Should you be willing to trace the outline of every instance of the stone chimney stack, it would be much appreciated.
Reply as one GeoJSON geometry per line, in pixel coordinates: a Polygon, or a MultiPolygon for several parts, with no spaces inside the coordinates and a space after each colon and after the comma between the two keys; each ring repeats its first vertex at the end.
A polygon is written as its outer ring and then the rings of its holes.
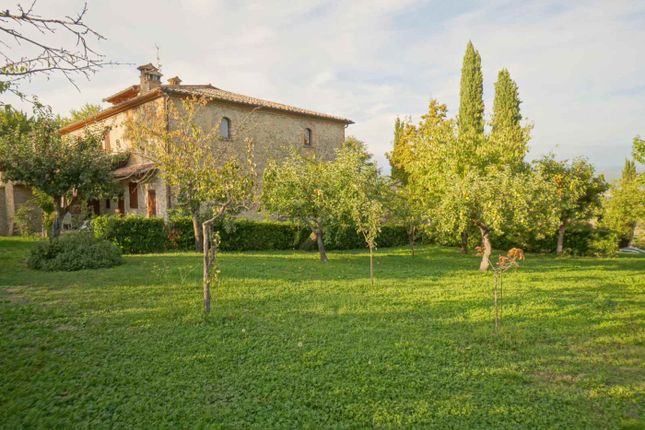
{"type": "Polygon", "coordinates": [[[168,79],[168,84],[171,86],[178,86],[181,84],[182,80],[177,76],[168,79]]]}
{"type": "Polygon", "coordinates": [[[149,63],[138,67],[138,69],[140,72],[140,94],[148,93],[149,91],[161,86],[161,78],[162,74],[160,73],[158,68],[153,65],[149,63]]]}

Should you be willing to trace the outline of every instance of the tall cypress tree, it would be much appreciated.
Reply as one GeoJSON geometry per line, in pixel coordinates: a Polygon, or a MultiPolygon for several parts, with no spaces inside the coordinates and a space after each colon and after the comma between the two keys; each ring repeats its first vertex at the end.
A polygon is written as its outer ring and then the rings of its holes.
{"type": "Polygon", "coordinates": [[[458,120],[458,129],[460,135],[471,133],[483,134],[484,128],[483,76],[481,69],[481,58],[479,53],[475,49],[472,43],[469,40],[465,53],[461,73],[460,102],[458,120]]]}
{"type": "Polygon", "coordinates": [[[529,127],[522,127],[520,123],[522,116],[520,110],[521,102],[517,85],[511,78],[507,69],[501,69],[498,74],[498,78],[495,84],[495,94],[493,106],[491,138],[494,145],[497,149],[497,162],[515,168],[522,169],[525,163],[524,159],[528,150],[529,127]]]}
{"type": "Polygon", "coordinates": [[[495,84],[495,94],[493,107],[492,126],[492,135],[506,131],[514,131],[520,129],[520,122],[522,118],[520,110],[520,106],[521,100],[519,99],[518,86],[511,78],[509,71],[505,68],[499,71],[497,81],[495,84]]]}
{"type": "MultiPolygon", "coordinates": [[[[481,58],[479,53],[475,49],[471,41],[469,41],[466,48],[461,73],[459,114],[457,119],[458,131],[460,136],[476,134],[477,135],[483,135],[484,131],[484,113],[483,90],[483,75],[481,69],[481,58]]],[[[468,254],[468,232],[464,230],[461,234],[461,250],[463,254],[468,254]]]]}

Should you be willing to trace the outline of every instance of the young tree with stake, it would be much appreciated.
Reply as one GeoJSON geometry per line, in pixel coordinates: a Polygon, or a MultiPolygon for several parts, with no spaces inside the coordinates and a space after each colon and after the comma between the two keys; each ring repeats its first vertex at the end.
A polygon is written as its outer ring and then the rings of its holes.
{"type": "Polygon", "coordinates": [[[218,233],[213,233],[213,226],[227,216],[236,214],[250,207],[254,198],[257,182],[253,140],[243,137],[244,124],[238,129],[239,144],[234,145],[219,138],[219,126],[207,112],[208,98],[191,96],[168,101],[166,111],[158,105],[151,105],[138,116],[130,118],[126,123],[127,137],[137,145],[140,156],[153,162],[158,169],[161,176],[176,192],[189,197],[189,206],[192,215],[196,241],[200,239],[203,256],[203,285],[204,309],[207,314],[211,306],[211,286],[218,280],[217,255],[220,242],[218,233]],[[208,219],[199,224],[198,220],[199,210],[208,208],[208,219]]]}

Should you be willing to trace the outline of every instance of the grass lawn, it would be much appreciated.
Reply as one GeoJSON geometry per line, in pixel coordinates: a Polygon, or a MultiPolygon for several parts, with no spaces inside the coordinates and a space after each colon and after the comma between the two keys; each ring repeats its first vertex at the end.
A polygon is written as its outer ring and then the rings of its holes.
{"type": "Polygon", "coordinates": [[[255,427],[260,428],[396,426],[450,428],[643,428],[645,404],[645,258],[623,257],[616,259],[562,258],[529,255],[521,270],[505,278],[503,329],[499,337],[493,334],[491,276],[477,273],[478,258],[460,256],[454,248],[424,247],[414,259],[403,249],[379,250],[376,262],[377,283],[369,286],[367,254],[353,252],[331,253],[328,265],[319,264],[316,253],[286,252],[226,253],[221,257],[222,284],[214,290],[214,310],[208,319],[201,315],[200,259],[196,253],[178,253],[125,257],[125,264],[117,268],[69,273],[45,273],[28,270],[23,263],[32,241],[2,238],[0,244],[0,425],[6,427],[255,427]]]}

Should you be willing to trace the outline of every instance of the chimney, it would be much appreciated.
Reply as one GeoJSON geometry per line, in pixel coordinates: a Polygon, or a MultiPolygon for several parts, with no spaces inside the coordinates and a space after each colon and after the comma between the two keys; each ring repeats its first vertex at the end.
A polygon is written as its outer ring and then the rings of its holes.
{"type": "Polygon", "coordinates": [[[178,86],[181,84],[182,80],[177,76],[168,79],[168,84],[171,86],[178,86]]]}
{"type": "Polygon", "coordinates": [[[153,89],[161,86],[161,78],[162,74],[160,73],[158,68],[153,65],[149,63],[138,67],[138,69],[140,72],[140,94],[146,93],[153,89]]]}

